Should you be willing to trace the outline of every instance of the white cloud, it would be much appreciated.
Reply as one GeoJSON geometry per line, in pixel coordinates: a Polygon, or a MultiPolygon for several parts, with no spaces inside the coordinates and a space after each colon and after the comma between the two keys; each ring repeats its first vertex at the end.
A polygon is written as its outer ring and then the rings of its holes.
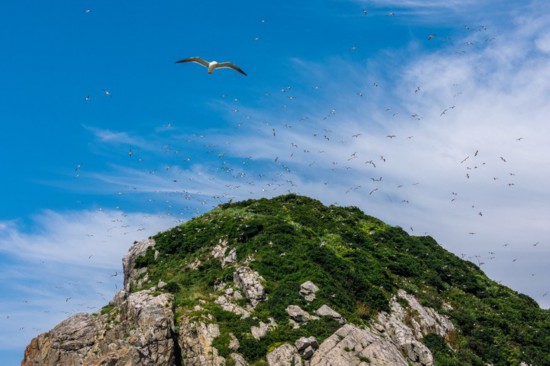
{"type": "Polygon", "coordinates": [[[34,217],[29,226],[16,222],[0,222],[0,254],[3,258],[3,268],[0,274],[0,326],[3,330],[0,339],[2,349],[22,348],[37,334],[48,330],[71,314],[78,312],[93,312],[107,304],[115,292],[122,284],[122,270],[121,261],[134,241],[144,239],[177,224],[173,217],[136,213],[125,214],[119,211],[84,211],[62,212],[45,211],[34,217]]]}
{"type": "Polygon", "coordinates": [[[429,24],[450,24],[449,22],[455,22],[462,19],[466,19],[470,22],[486,22],[490,18],[495,19],[502,15],[509,16],[511,12],[516,11],[516,6],[511,1],[493,0],[404,0],[397,1],[389,0],[357,0],[353,1],[364,5],[367,9],[374,10],[380,9],[393,12],[396,17],[407,17],[407,22],[416,22],[420,21],[429,24]]]}
{"type": "Polygon", "coordinates": [[[98,141],[103,143],[114,144],[123,144],[148,150],[155,150],[154,146],[143,138],[136,136],[132,136],[128,132],[120,131],[114,131],[107,129],[102,129],[90,126],[84,125],[83,124],[83,128],[91,132],[98,141]]]}
{"type": "Polygon", "coordinates": [[[535,40],[535,44],[538,49],[542,52],[549,54],[550,54],[550,33],[547,33],[540,36],[535,40]]]}

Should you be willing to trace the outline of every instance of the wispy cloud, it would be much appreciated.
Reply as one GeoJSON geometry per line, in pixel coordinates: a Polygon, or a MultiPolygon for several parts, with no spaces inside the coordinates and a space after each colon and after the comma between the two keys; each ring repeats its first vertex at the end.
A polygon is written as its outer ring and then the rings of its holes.
{"type": "Polygon", "coordinates": [[[91,126],[83,125],[83,128],[92,133],[97,140],[102,143],[113,144],[122,144],[140,148],[148,150],[153,150],[156,148],[151,143],[140,137],[136,136],[131,136],[130,133],[122,131],[114,131],[107,129],[101,129],[91,126]]]}
{"type": "MultiPolygon", "coordinates": [[[[550,233],[544,223],[550,220],[547,208],[550,204],[550,198],[543,183],[550,178],[550,157],[549,144],[550,128],[546,121],[550,111],[550,72],[546,45],[549,28],[545,11],[512,16],[513,28],[493,29],[494,38],[482,29],[474,33],[465,30],[463,38],[442,45],[442,49],[426,54],[412,51],[406,57],[388,52],[362,66],[335,59],[322,63],[296,59],[297,70],[308,69],[308,75],[303,75],[304,84],[323,86],[318,89],[306,91],[293,88],[271,97],[286,100],[284,107],[276,110],[241,108],[241,112],[265,123],[248,123],[249,131],[240,131],[241,143],[235,142],[226,146],[229,156],[252,156],[257,160],[271,163],[277,158],[278,173],[270,175],[282,191],[288,190],[317,196],[328,202],[357,205],[391,223],[401,225],[413,234],[429,232],[445,246],[477,263],[484,262],[482,268],[507,284],[516,285],[548,307],[550,303],[542,294],[548,291],[544,256],[550,253],[550,244],[543,241],[550,233]],[[502,271],[512,265],[514,270],[502,271]]],[[[417,2],[405,2],[402,6],[413,6],[417,2]]]]}
{"type": "MultiPolygon", "coordinates": [[[[391,11],[398,19],[401,15],[408,17],[407,21],[412,22],[422,22],[428,24],[444,24],[451,21],[455,22],[466,19],[470,22],[487,22],[489,18],[495,18],[496,14],[509,15],[513,12],[517,12],[517,5],[512,2],[508,2],[499,0],[486,0],[482,1],[468,0],[403,0],[399,1],[385,0],[375,0],[363,1],[359,0],[358,3],[363,5],[370,9],[381,9],[385,11],[391,11]]],[[[529,4],[523,4],[528,8],[529,4]]]]}
{"type": "Polygon", "coordinates": [[[35,336],[50,329],[61,320],[76,312],[89,312],[97,310],[106,304],[122,283],[121,259],[135,240],[140,240],[175,225],[176,221],[173,217],[136,213],[125,214],[119,211],[98,211],[63,212],[45,211],[34,217],[30,223],[24,225],[18,222],[0,222],[0,253],[4,264],[0,278],[0,326],[3,330],[0,340],[3,349],[22,348],[35,336]]]}

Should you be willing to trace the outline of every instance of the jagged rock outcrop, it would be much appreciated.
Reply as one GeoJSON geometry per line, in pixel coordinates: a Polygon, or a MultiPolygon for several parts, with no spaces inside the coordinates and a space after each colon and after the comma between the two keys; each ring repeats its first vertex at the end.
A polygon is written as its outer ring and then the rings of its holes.
{"type": "Polygon", "coordinates": [[[65,320],[59,324],[52,330],[33,339],[30,344],[26,349],[22,365],[54,365],[58,363],[65,364],[77,364],[82,363],[85,356],[90,352],[94,342],[94,335],[101,327],[101,320],[95,318],[89,314],[79,313],[65,320]]]}
{"type": "MultiPolygon", "coordinates": [[[[130,290],[130,286],[135,285],[140,288],[142,283],[146,280],[146,278],[138,280],[139,276],[147,272],[147,268],[136,268],[135,263],[137,258],[142,255],[146,253],[147,249],[151,247],[153,248],[155,244],[154,239],[150,238],[148,239],[136,242],[131,247],[127,255],[123,257],[122,261],[123,265],[124,279],[125,290],[129,292],[130,290]]],[[[155,257],[159,253],[155,252],[155,257]]]]}
{"type": "Polygon", "coordinates": [[[331,336],[321,343],[318,350],[312,356],[310,365],[314,366],[359,365],[367,360],[370,360],[370,365],[381,366],[408,366],[407,362],[397,347],[390,341],[368,329],[361,329],[356,326],[350,324],[346,324],[340,328],[331,336]]]}
{"type": "Polygon", "coordinates": [[[171,294],[152,295],[150,291],[144,291],[128,294],[123,290],[116,295],[112,303],[112,311],[102,314],[77,314],[62,322],[51,331],[35,338],[27,348],[22,365],[92,365],[96,364],[121,365],[174,365],[178,351],[174,339],[172,304],[171,294]]]}
{"type": "Polygon", "coordinates": [[[454,327],[449,319],[441,315],[431,308],[422,306],[415,297],[407,293],[403,290],[398,290],[397,295],[390,301],[391,313],[389,314],[383,312],[378,315],[374,328],[388,335],[394,344],[395,343],[413,365],[424,365],[428,366],[433,365],[434,361],[431,352],[421,341],[424,336],[430,333],[434,333],[446,338],[454,331],[454,327]],[[405,299],[409,306],[405,309],[396,298],[405,299]]]}
{"type": "MultiPolygon", "coordinates": [[[[311,366],[348,365],[359,365],[365,360],[369,360],[369,365],[403,365],[430,366],[434,364],[433,356],[430,351],[421,341],[423,336],[430,333],[435,333],[445,338],[454,331],[454,327],[448,318],[441,315],[431,308],[423,307],[414,297],[403,290],[399,290],[390,303],[391,313],[380,313],[370,328],[362,329],[350,324],[345,325],[321,344],[311,359],[311,366]],[[398,302],[397,297],[404,299],[409,305],[406,309],[398,302]]],[[[338,314],[324,304],[316,313],[325,316],[332,316],[337,319],[334,313],[338,314]]]]}
{"type": "Polygon", "coordinates": [[[218,366],[225,365],[225,359],[218,354],[218,350],[212,346],[213,340],[221,334],[217,324],[193,319],[185,315],[180,324],[180,333],[178,339],[179,344],[181,348],[181,352],[183,365],[190,366],[201,366],[205,365],[214,366],[218,366]]]}
{"type": "Polygon", "coordinates": [[[265,288],[262,284],[263,278],[255,271],[248,267],[240,266],[236,271],[233,276],[234,282],[240,289],[251,304],[254,307],[260,302],[265,300],[266,298],[265,288]]]}

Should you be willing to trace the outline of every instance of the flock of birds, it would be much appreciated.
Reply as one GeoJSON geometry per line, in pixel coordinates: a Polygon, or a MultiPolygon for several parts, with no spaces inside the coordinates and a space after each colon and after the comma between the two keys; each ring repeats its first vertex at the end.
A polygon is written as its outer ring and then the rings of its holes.
{"type": "MultiPolygon", "coordinates": [[[[347,176],[363,177],[358,184],[349,185],[335,195],[367,198],[388,192],[385,199],[409,206],[414,199],[414,191],[409,191],[410,197],[403,194],[395,194],[396,189],[419,186],[420,181],[397,182],[376,171],[388,172],[391,159],[389,154],[378,152],[376,156],[362,156],[366,149],[357,149],[344,156],[341,152],[361,145],[369,132],[364,130],[356,131],[339,131],[332,122],[338,118],[336,108],[329,106],[316,116],[294,116],[295,123],[285,116],[284,123],[253,122],[253,116],[236,117],[238,130],[249,126],[252,132],[271,137],[275,142],[264,141],[276,151],[274,156],[257,158],[251,155],[244,158],[232,157],[232,152],[224,145],[232,145],[228,139],[221,144],[216,137],[214,142],[208,142],[208,137],[202,134],[190,135],[183,146],[173,146],[171,140],[161,148],[169,163],[162,168],[147,166],[147,174],[159,177],[161,184],[155,198],[148,198],[148,202],[160,204],[168,215],[183,220],[194,214],[199,214],[223,202],[251,197],[272,196],[289,192],[306,193],[308,189],[325,189],[342,188],[347,176]],[[303,171],[309,169],[313,171],[326,170],[322,183],[314,185],[301,178],[303,171]],[[200,163],[201,156],[214,164],[207,171],[193,170],[192,165],[196,160],[200,163]],[[315,121],[315,127],[306,123],[315,121]],[[187,156],[185,151],[195,151],[187,156]],[[307,130],[308,136],[301,136],[307,130]]],[[[211,61],[195,56],[176,61],[177,64],[195,63],[206,68],[209,75],[218,69],[231,69],[247,77],[246,72],[234,63],[211,61]]],[[[266,92],[264,98],[276,97],[280,107],[290,116],[295,110],[292,104],[298,97],[294,87],[287,86],[273,92],[266,92]]],[[[480,150],[476,150],[462,158],[456,165],[464,168],[464,179],[468,180],[489,163],[480,160],[480,150]]],[[[135,168],[142,162],[144,167],[148,156],[137,146],[130,146],[125,152],[135,168]]],[[[240,113],[239,98],[223,95],[222,99],[235,117],[240,113]]],[[[140,192],[142,187],[137,183],[128,181],[126,187],[115,192],[119,197],[140,192]]],[[[492,249],[487,257],[462,255],[482,266],[486,260],[494,260],[497,256],[492,249]]],[[[414,141],[414,135],[400,136],[398,132],[385,135],[388,141],[414,141]]],[[[387,107],[384,112],[393,118],[398,118],[404,112],[395,107],[387,107]]],[[[106,274],[106,281],[112,280],[117,290],[120,272],[106,274]]],[[[439,117],[444,118],[458,107],[453,104],[441,110],[439,117]]],[[[515,172],[509,171],[506,175],[508,187],[513,187],[515,172]]],[[[448,198],[450,202],[456,202],[460,196],[459,192],[451,191],[448,198]]],[[[75,177],[81,178],[82,167],[86,165],[81,163],[74,168],[75,177]]],[[[420,121],[423,117],[418,113],[408,113],[412,121],[420,121]]],[[[362,90],[353,93],[361,99],[372,91],[362,90]]],[[[169,123],[162,126],[163,131],[175,130],[175,124],[169,123]]],[[[472,208],[477,216],[484,217],[484,212],[473,204],[472,208]]],[[[432,32],[425,39],[432,42],[441,38],[432,32]]],[[[420,85],[411,91],[415,95],[422,94],[424,88],[420,85]]],[[[89,309],[85,303],[77,303],[74,310],[89,309]]],[[[466,31],[485,32],[486,27],[479,27],[472,30],[465,26],[466,31]]],[[[372,81],[371,89],[382,88],[380,81],[372,81]]],[[[144,227],[130,227],[126,225],[127,230],[146,231],[144,227]]],[[[63,302],[71,305],[73,296],[64,296],[63,302]]],[[[498,156],[499,163],[506,164],[509,160],[503,156],[498,156]]],[[[319,90],[320,86],[314,85],[305,94],[319,90]]],[[[112,97],[110,90],[102,89],[104,96],[112,97]]],[[[91,102],[93,97],[86,95],[84,101],[91,102]]],[[[124,228],[124,217],[117,224],[124,228]]],[[[388,12],[385,16],[394,17],[395,12],[388,12]]],[[[88,260],[93,261],[95,255],[89,254],[88,260]]],[[[363,16],[368,14],[367,9],[362,9],[363,16]]],[[[492,180],[497,181],[502,177],[494,176],[492,180]]],[[[489,42],[495,38],[486,38],[484,42],[489,42]]],[[[524,137],[517,137],[517,142],[521,142],[524,137]]],[[[105,293],[100,293],[101,297],[106,300],[105,293]]],[[[358,49],[354,44],[351,51],[358,49]]],[[[469,235],[477,234],[470,230],[469,235]]],[[[462,48],[457,53],[465,52],[462,48]]],[[[473,42],[464,46],[472,46],[473,42]]]]}
{"type": "MultiPolygon", "coordinates": [[[[178,191],[182,193],[179,198],[190,203],[177,210],[179,204],[178,199],[165,200],[166,208],[173,210],[173,215],[187,216],[191,213],[198,214],[230,199],[243,199],[248,196],[255,197],[265,194],[273,195],[300,191],[299,183],[294,180],[298,177],[294,172],[292,161],[300,152],[305,156],[313,152],[310,148],[301,146],[298,142],[289,141],[286,149],[280,144],[276,145],[281,153],[273,157],[273,163],[281,170],[253,173],[254,159],[251,155],[244,159],[223,159],[231,154],[219,149],[220,145],[203,143],[206,139],[203,134],[191,136],[186,143],[201,143],[207,154],[216,154],[222,164],[208,175],[196,178],[186,173],[186,167],[181,168],[181,163],[190,163],[193,158],[186,157],[165,167],[165,172],[174,171],[170,179],[173,183],[180,183],[186,178],[185,186],[190,187],[178,191]],[[205,180],[213,181],[219,179],[225,184],[218,184],[217,189],[226,187],[224,192],[209,193],[206,189],[200,189],[205,180]],[[184,175],[183,179],[175,175],[184,175]]],[[[356,144],[364,135],[363,131],[351,134],[349,139],[329,128],[325,128],[312,133],[310,137],[329,143],[335,140],[338,144],[332,151],[356,144]]],[[[243,75],[248,75],[243,69],[232,62],[209,61],[197,56],[176,61],[177,64],[195,63],[206,68],[209,75],[218,69],[231,69],[243,75]]],[[[326,162],[330,161],[330,170],[337,174],[346,174],[357,167],[351,163],[359,159],[358,151],[354,151],[342,162],[335,158],[331,160],[325,150],[317,149],[318,156],[326,162]]],[[[371,196],[383,191],[383,176],[378,175],[367,177],[371,182],[370,187],[364,184],[354,185],[345,189],[344,194],[354,193],[365,196],[371,196]]],[[[468,181],[476,170],[486,166],[487,162],[476,160],[481,152],[477,149],[473,153],[465,156],[457,165],[465,167],[464,177],[468,181]]],[[[283,136],[295,138],[298,133],[284,133],[281,129],[289,131],[296,127],[287,121],[283,125],[265,123],[274,139],[283,136]]],[[[290,103],[297,98],[292,92],[294,87],[288,86],[279,90],[285,101],[281,108],[291,110],[290,103]]],[[[370,157],[361,162],[365,166],[369,166],[374,169],[388,161],[384,153],[377,158],[370,157]]],[[[321,116],[321,123],[335,118],[337,112],[331,107],[328,112],[321,116]]],[[[464,26],[465,32],[482,33],[487,31],[486,26],[475,27],[464,26]]],[[[172,148],[166,144],[165,151],[173,154],[179,158],[181,153],[186,148],[172,148]]],[[[457,105],[450,105],[442,110],[438,116],[444,117],[455,109],[457,105]]],[[[449,41],[431,32],[426,38],[429,41],[439,40],[449,41]]],[[[384,110],[396,118],[400,112],[394,107],[388,107],[384,110]]],[[[451,191],[449,201],[454,202],[458,200],[459,193],[451,191]]],[[[307,167],[323,165],[317,159],[311,159],[307,167]]],[[[481,266],[485,263],[476,256],[469,256],[468,259],[475,261],[481,266]]],[[[423,118],[417,113],[411,113],[409,117],[418,121],[423,118]]],[[[412,198],[400,198],[399,203],[410,204],[412,198]]],[[[462,47],[471,47],[479,42],[467,41],[462,47]]],[[[482,37],[481,42],[492,42],[495,37],[482,37]]],[[[414,89],[414,94],[421,94],[423,90],[421,85],[414,89]]],[[[357,91],[356,95],[363,98],[368,91],[357,91]]],[[[398,138],[396,134],[392,133],[385,136],[391,140],[398,138]]],[[[373,80],[372,88],[380,88],[380,82],[373,80]]],[[[303,123],[311,118],[301,116],[297,122],[303,123]]],[[[494,252],[489,252],[488,260],[496,259],[494,252]]],[[[507,180],[506,185],[512,188],[515,184],[512,180],[507,180]]],[[[238,106],[230,107],[233,113],[239,113],[238,106]]],[[[409,182],[409,186],[418,186],[420,181],[409,182]]],[[[507,159],[500,155],[498,159],[503,163],[507,163],[507,159]]],[[[133,157],[135,152],[129,147],[128,156],[133,157]]],[[[508,179],[515,176],[515,172],[507,172],[508,179]]],[[[237,127],[242,129],[246,122],[238,122],[237,127]]],[[[466,50],[462,48],[454,52],[464,54],[466,50]]],[[[323,183],[325,188],[331,184],[326,179],[323,183]]],[[[175,127],[171,124],[165,124],[167,130],[175,127]]],[[[318,141],[311,145],[317,147],[323,145],[318,141]]],[[[150,170],[150,174],[159,174],[159,170],[150,170]]],[[[477,209],[476,214],[481,217],[485,214],[477,209]]],[[[272,92],[265,92],[266,97],[274,96],[272,92]]],[[[395,16],[395,12],[388,12],[385,16],[395,16]]],[[[135,186],[127,186],[131,190],[140,190],[135,186]]],[[[233,103],[238,104],[238,98],[231,98],[233,103]]],[[[524,137],[516,137],[517,142],[523,141],[524,137]]],[[[350,51],[357,51],[357,46],[353,45],[350,51]]],[[[405,139],[410,140],[415,137],[409,134],[405,139]]],[[[403,188],[405,184],[399,183],[396,188],[403,188]]],[[[495,175],[492,180],[496,181],[501,178],[495,175]]],[[[312,90],[317,90],[321,87],[315,85],[312,90]]],[[[304,168],[297,164],[296,169],[300,170],[304,168]]],[[[112,95],[104,88],[105,95],[112,95]]],[[[367,15],[368,11],[363,9],[363,15],[367,15]]],[[[476,205],[472,203],[471,208],[476,209],[476,205]]],[[[476,235],[471,230],[468,235],[476,235]]],[[[454,96],[461,95],[459,90],[454,96]]],[[[232,144],[228,140],[223,144],[232,144]]],[[[252,118],[246,115],[245,119],[252,118]]],[[[224,99],[229,98],[223,94],[224,99]]],[[[412,226],[409,231],[414,231],[412,226]]]]}

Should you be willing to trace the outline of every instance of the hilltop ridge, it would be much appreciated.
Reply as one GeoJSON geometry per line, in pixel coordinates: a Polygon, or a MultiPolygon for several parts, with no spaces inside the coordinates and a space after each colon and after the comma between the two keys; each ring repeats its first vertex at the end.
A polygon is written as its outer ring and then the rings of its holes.
{"type": "Polygon", "coordinates": [[[411,236],[399,227],[391,226],[353,207],[326,206],[311,198],[291,194],[273,198],[227,203],[172,229],[133,245],[123,260],[125,286],[99,314],[76,314],[50,331],[35,338],[27,348],[22,365],[84,364],[137,365],[368,365],[550,365],[550,312],[539,308],[535,301],[491,280],[474,264],[449,253],[428,236],[411,236]]]}

